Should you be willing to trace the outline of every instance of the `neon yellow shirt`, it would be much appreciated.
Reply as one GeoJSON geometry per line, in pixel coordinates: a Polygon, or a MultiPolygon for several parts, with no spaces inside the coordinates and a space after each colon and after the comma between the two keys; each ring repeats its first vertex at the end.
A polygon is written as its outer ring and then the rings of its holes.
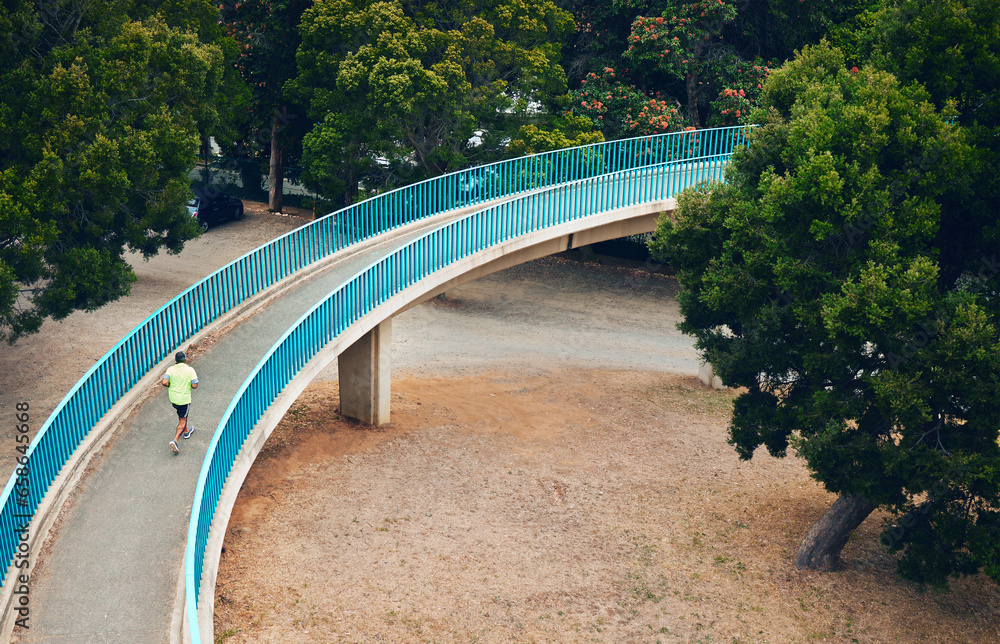
{"type": "Polygon", "coordinates": [[[197,374],[193,368],[184,363],[179,363],[169,367],[164,377],[169,380],[168,391],[169,401],[174,404],[181,405],[189,404],[191,401],[191,384],[198,382],[197,374]]]}

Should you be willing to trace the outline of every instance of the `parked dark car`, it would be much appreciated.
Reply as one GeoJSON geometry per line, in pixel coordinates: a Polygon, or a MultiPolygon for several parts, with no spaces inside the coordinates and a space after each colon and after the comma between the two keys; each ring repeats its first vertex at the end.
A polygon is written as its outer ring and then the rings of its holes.
{"type": "Polygon", "coordinates": [[[241,200],[220,192],[214,192],[210,194],[201,194],[192,199],[188,204],[188,209],[191,216],[197,219],[202,232],[206,232],[210,227],[227,220],[239,220],[243,217],[244,207],[241,200]]]}

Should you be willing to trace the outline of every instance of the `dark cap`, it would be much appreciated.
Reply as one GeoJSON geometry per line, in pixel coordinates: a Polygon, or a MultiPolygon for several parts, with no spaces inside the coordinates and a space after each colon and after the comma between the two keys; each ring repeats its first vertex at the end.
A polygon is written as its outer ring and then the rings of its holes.
{"type": "Polygon", "coordinates": [[[184,352],[180,351],[175,354],[175,361],[178,363],[185,362],[186,360],[186,356],[184,352]]]}

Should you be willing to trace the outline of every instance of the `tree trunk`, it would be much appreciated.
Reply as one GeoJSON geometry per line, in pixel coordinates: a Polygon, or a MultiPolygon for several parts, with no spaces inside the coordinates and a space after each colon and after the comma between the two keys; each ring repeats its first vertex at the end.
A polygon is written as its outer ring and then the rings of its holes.
{"type": "Polygon", "coordinates": [[[269,183],[269,210],[273,212],[282,212],[283,204],[283,162],[280,144],[280,125],[277,113],[272,120],[269,183]]]}
{"type": "Polygon", "coordinates": [[[701,90],[698,84],[698,77],[697,73],[691,72],[686,75],[686,87],[688,103],[688,109],[690,121],[690,125],[696,128],[700,128],[699,102],[701,90]]]}
{"type": "Polygon", "coordinates": [[[348,207],[354,203],[359,193],[357,172],[354,167],[354,159],[352,156],[351,160],[351,164],[345,184],[344,201],[344,207],[348,207]]]}
{"type": "Polygon", "coordinates": [[[206,188],[211,184],[211,178],[209,168],[210,163],[211,149],[209,138],[203,136],[201,145],[204,164],[203,173],[203,178],[206,188]]]}
{"type": "Polygon", "coordinates": [[[840,496],[823,517],[814,524],[803,541],[795,558],[796,568],[824,571],[834,571],[838,566],[840,553],[850,535],[876,507],[862,495],[840,496]]]}

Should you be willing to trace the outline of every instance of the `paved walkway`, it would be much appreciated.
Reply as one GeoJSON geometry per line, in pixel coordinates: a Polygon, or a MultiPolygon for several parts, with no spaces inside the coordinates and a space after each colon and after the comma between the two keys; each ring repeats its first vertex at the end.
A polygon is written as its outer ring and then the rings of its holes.
{"type": "Polygon", "coordinates": [[[52,545],[32,574],[30,630],[16,629],[13,642],[168,643],[183,562],[191,504],[200,468],[210,439],[231,399],[263,355],[301,315],[336,286],[376,259],[421,234],[413,229],[372,250],[356,254],[291,289],[226,334],[190,362],[201,379],[193,400],[191,421],[196,430],[191,439],[181,442],[181,454],[174,455],[168,445],[177,420],[164,392],[138,408],[100,456],[71,497],[61,517],[52,545]]]}

